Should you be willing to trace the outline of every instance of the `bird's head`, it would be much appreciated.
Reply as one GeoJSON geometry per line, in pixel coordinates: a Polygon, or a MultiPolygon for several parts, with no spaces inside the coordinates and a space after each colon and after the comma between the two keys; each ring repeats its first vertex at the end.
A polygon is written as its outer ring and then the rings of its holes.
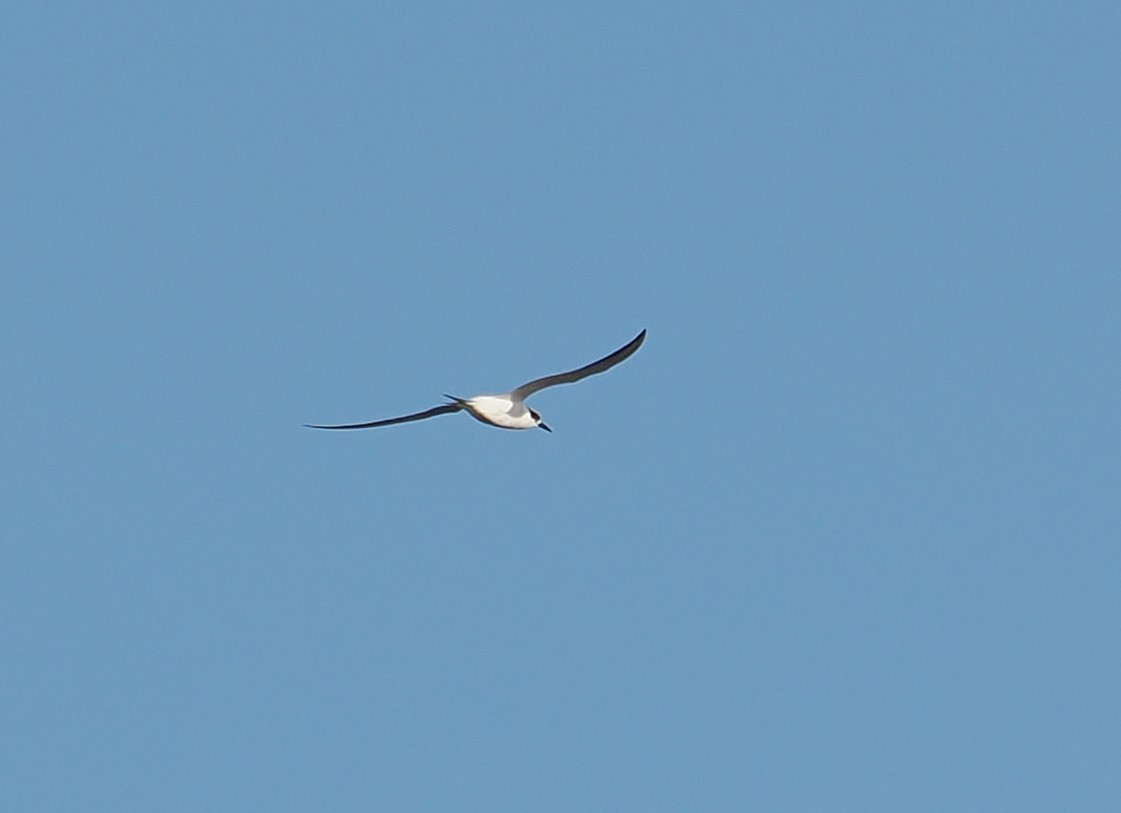
{"type": "Polygon", "coordinates": [[[551,433],[552,431],[543,421],[539,413],[532,409],[528,410],[537,427],[551,433]]]}

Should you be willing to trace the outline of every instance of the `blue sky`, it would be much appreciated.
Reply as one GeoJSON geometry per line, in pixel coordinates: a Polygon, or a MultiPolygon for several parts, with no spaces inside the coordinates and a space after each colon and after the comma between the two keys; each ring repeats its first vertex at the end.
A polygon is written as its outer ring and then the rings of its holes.
{"type": "Polygon", "coordinates": [[[1115,3],[786,3],[407,3],[22,4],[6,10],[0,32],[2,233],[0,495],[0,807],[8,811],[547,810],[989,811],[1116,810],[1121,803],[1119,365],[1121,361],[1121,124],[1115,3]],[[461,415],[362,433],[315,433],[301,424],[366,420],[427,408],[450,394],[499,390],[600,357],[647,327],[647,345],[612,373],[534,398],[555,433],[494,431],[461,415]]]}

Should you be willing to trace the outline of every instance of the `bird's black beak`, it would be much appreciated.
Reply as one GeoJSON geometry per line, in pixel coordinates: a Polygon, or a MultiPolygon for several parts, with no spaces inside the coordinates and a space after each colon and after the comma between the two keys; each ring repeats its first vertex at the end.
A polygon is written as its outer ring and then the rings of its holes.
{"type": "Polygon", "coordinates": [[[538,428],[542,429],[551,433],[552,433],[552,430],[543,422],[538,422],[538,428]]]}

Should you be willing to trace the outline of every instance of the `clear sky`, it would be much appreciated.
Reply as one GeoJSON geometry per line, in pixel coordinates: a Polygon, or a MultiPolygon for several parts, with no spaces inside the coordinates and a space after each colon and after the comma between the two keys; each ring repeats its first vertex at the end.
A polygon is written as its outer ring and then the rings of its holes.
{"type": "Polygon", "coordinates": [[[14,3],[1,15],[0,397],[0,809],[14,811],[1115,811],[1121,809],[1121,57],[1117,3],[491,3],[409,2],[14,3]],[[584,364],[645,329],[646,346],[611,373],[534,397],[553,433],[495,431],[461,415],[357,433],[312,432],[301,425],[386,418],[584,364]]]}

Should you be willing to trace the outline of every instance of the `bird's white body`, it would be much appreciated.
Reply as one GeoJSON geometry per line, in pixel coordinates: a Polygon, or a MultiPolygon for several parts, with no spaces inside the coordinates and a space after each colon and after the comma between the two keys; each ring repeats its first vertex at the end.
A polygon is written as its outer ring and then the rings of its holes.
{"type": "Polygon", "coordinates": [[[538,423],[523,402],[512,398],[508,395],[480,395],[464,400],[463,404],[471,416],[482,422],[501,428],[512,429],[537,429],[538,423]]]}
{"type": "Polygon", "coordinates": [[[469,414],[480,422],[501,428],[521,430],[537,428],[552,432],[538,413],[525,404],[526,399],[540,390],[557,385],[572,383],[605,371],[627,359],[640,347],[647,335],[644,329],[630,342],[607,356],[577,369],[532,380],[505,394],[475,396],[466,399],[448,395],[449,403],[441,404],[424,411],[398,417],[354,424],[328,425],[307,425],[317,429],[364,429],[422,420],[427,418],[466,410],[469,414]]]}

